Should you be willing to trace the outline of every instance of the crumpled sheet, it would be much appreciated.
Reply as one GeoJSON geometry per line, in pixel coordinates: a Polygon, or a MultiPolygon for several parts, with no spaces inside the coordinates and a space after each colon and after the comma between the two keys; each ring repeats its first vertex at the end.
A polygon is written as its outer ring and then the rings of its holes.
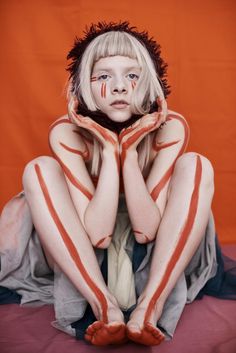
{"type": "MultiPolygon", "coordinates": [[[[49,268],[38,237],[32,221],[30,211],[23,192],[11,199],[3,210],[0,220],[0,285],[15,290],[22,296],[21,305],[33,305],[54,304],[55,314],[55,319],[52,323],[53,326],[74,336],[76,330],[69,325],[83,317],[87,304],[85,299],[56,265],[53,272],[49,268]]],[[[186,303],[192,302],[206,282],[215,275],[217,268],[215,245],[215,230],[213,218],[211,213],[204,237],[198,249],[187,268],[180,278],[165,304],[163,312],[157,325],[163,329],[167,339],[172,337],[179,319],[186,303]]],[[[141,293],[147,280],[150,266],[150,259],[154,243],[148,243],[147,248],[147,254],[134,275],[137,298],[141,293]]],[[[103,260],[103,249],[94,249],[100,266],[103,260]]],[[[129,257],[132,258],[132,241],[128,240],[125,249],[129,257]]]]}

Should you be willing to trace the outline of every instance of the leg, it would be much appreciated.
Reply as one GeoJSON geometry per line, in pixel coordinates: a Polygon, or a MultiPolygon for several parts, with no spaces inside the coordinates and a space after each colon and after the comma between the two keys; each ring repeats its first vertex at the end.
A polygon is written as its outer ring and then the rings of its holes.
{"type": "Polygon", "coordinates": [[[88,301],[91,306],[98,321],[93,324],[87,329],[86,338],[94,344],[103,345],[113,343],[121,343],[124,339],[125,326],[122,313],[118,307],[115,299],[108,290],[103,279],[99,266],[90,241],[78,217],[69,194],[67,185],[62,171],[59,165],[53,158],[47,157],[41,157],[29,163],[25,170],[23,177],[23,181],[26,197],[30,207],[35,227],[39,235],[41,241],[46,251],[58,265],[76,287],[88,301]]]}
{"type": "Polygon", "coordinates": [[[197,249],[203,237],[208,220],[214,188],[212,167],[207,159],[193,153],[188,153],[179,158],[176,164],[170,186],[168,202],[156,237],[156,243],[153,254],[149,278],[146,286],[142,294],[139,299],[137,307],[132,314],[130,320],[127,325],[128,337],[137,342],[147,345],[152,345],[159,344],[165,338],[162,332],[156,328],[156,324],[161,316],[164,304],[167,298],[197,249]]]}

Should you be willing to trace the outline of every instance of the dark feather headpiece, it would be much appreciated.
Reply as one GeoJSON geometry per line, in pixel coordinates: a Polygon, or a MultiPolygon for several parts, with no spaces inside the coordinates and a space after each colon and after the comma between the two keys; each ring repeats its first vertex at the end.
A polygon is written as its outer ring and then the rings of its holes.
{"type": "MultiPolygon", "coordinates": [[[[118,23],[110,22],[109,23],[103,22],[98,22],[97,24],[93,24],[84,31],[84,38],[76,38],[73,47],[68,54],[67,59],[72,60],[67,69],[70,73],[70,79],[72,79],[72,88],[74,85],[77,72],[78,72],[82,57],[86,49],[93,39],[102,34],[113,31],[120,31],[126,32],[136,38],[147,50],[152,60],[162,86],[163,91],[165,98],[170,92],[170,87],[167,82],[166,77],[167,65],[161,57],[161,49],[159,44],[151,37],[149,37],[147,31],[138,32],[136,27],[132,27],[127,21],[118,23]]],[[[140,115],[136,115],[124,123],[116,123],[111,121],[101,112],[93,112],[88,110],[84,102],[81,102],[77,112],[83,115],[88,115],[96,121],[112,130],[117,131],[130,125],[140,117],[140,115]]],[[[155,102],[151,107],[150,112],[157,110],[157,105],[155,102]]]]}

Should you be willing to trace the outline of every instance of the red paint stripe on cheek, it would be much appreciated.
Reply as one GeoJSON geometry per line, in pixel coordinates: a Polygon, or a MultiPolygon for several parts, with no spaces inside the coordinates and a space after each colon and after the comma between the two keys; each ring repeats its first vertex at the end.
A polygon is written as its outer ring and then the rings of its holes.
{"type": "Polygon", "coordinates": [[[104,93],[103,91],[104,95],[104,98],[106,98],[106,83],[104,83],[104,93]]]}
{"type": "Polygon", "coordinates": [[[38,164],[35,164],[35,171],[46,203],[50,214],[54,222],[55,223],[64,243],[69,252],[72,259],[85,281],[92,291],[93,291],[101,305],[102,309],[103,322],[108,323],[107,310],[107,304],[105,296],[102,292],[96,285],[91,278],[83,265],[82,261],[76,248],[74,244],[65,229],[55,209],[47,187],[41,172],[41,170],[38,164]]]}
{"type": "Polygon", "coordinates": [[[102,83],[101,88],[101,97],[104,98],[106,97],[106,84],[104,83],[102,83]]]}
{"type": "Polygon", "coordinates": [[[136,82],[135,81],[131,81],[131,84],[133,91],[136,85],[136,82]]]}
{"type": "Polygon", "coordinates": [[[164,289],[167,284],[171,274],[176,264],[179,259],[188,239],[194,223],[197,211],[199,197],[199,193],[200,185],[202,174],[202,165],[201,160],[199,156],[197,156],[195,176],[194,184],[194,188],[191,197],[187,218],[179,237],[179,240],[167,266],[165,273],[159,286],[153,296],[148,306],[145,316],[144,322],[148,322],[152,311],[157,301],[164,289]]]}

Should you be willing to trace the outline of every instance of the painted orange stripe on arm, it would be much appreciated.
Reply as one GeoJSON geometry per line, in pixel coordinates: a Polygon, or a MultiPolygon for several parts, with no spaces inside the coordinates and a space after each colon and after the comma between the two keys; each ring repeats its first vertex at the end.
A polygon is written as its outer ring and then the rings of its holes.
{"type": "Polygon", "coordinates": [[[188,212],[187,219],[180,235],[179,240],[171,258],[168,264],[165,272],[161,282],[159,286],[151,299],[146,312],[144,322],[148,322],[152,311],[158,299],[163,291],[176,264],[179,259],[187,241],[193,226],[197,211],[199,196],[199,191],[202,174],[202,165],[201,160],[199,156],[197,156],[195,176],[194,184],[194,188],[192,193],[188,212]]]}
{"type": "Polygon", "coordinates": [[[164,149],[176,144],[179,142],[180,142],[180,140],[176,140],[178,141],[175,141],[167,143],[157,143],[154,141],[153,140],[152,148],[156,151],[161,151],[159,150],[164,149]]]}
{"type": "Polygon", "coordinates": [[[88,160],[89,156],[89,152],[87,148],[87,147],[86,145],[85,151],[82,152],[76,149],[70,147],[61,142],[58,143],[66,150],[72,153],[79,155],[85,159],[86,160],[88,160]]]}
{"type": "Polygon", "coordinates": [[[90,200],[91,200],[93,196],[89,190],[75,177],[69,169],[56,154],[53,150],[52,152],[56,159],[59,163],[63,171],[72,184],[78,189],[90,200]]]}
{"type": "MultiPolygon", "coordinates": [[[[173,173],[174,166],[179,156],[183,154],[187,146],[187,145],[189,138],[189,133],[187,125],[183,118],[182,118],[178,116],[174,116],[175,119],[179,120],[183,125],[185,134],[183,144],[177,156],[172,164],[166,172],[159,182],[153,189],[150,194],[153,200],[156,201],[161,191],[165,186],[173,173]]],[[[167,116],[167,120],[172,120],[173,118],[174,117],[169,116],[168,118],[167,116]]]]}
{"type": "Polygon", "coordinates": [[[41,170],[38,164],[35,164],[35,169],[41,189],[50,214],[54,221],[66,247],[68,250],[76,266],[87,284],[94,293],[101,304],[103,321],[108,324],[107,309],[107,302],[105,297],[101,290],[95,284],[84,267],[78,252],[75,246],[64,227],[55,209],[47,187],[42,175],[41,170]]]}
{"type": "Polygon", "coordinates": [[[56,121],[50,125],[49,130],[49,134],[53,128],[58,125],[65,123],[72,124],[72,122],[67,118],[66,118],[56,121]]]}

